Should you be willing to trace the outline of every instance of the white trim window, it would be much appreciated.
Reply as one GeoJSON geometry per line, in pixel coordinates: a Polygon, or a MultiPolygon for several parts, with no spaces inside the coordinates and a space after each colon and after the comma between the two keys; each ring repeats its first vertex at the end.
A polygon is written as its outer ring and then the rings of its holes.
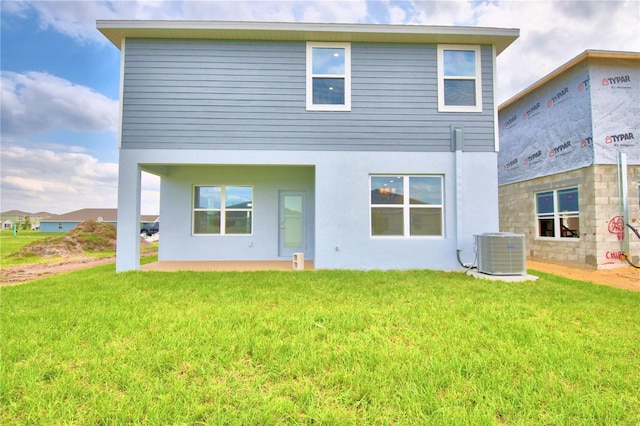
{"type": "Polygon", "coordinates": [[[580,238],[579,204],[578,187],[571,188],[547,191],[536,193],[536,213],[537,219],[538,237],[559,238],[580,238]]]}
{"type": "Polygon", "coordinates": [[[438,94],[438,111],[443,112],[482,112],[481,50],[479,46],[455,45],[438,45],[437,54],[438,94]]]}
{"type": "Polygon", "coordinates": [[[249,186],[194,186],[193,199],[193,235],[252,235],[253,206],[253,187],[249,186]]]}
{"type": "Polygon", "coordinates": [[[306,110],[329,111],[351,111],[351,43],[330,43],[308,42],[306,52],[306,110]]]}
{"type": "Polygon", "coordinates": [[[372,237],[443,237],[444,231],[443,177],[432,175],[371,175],[370,180],[370,231],[372,237]]]}

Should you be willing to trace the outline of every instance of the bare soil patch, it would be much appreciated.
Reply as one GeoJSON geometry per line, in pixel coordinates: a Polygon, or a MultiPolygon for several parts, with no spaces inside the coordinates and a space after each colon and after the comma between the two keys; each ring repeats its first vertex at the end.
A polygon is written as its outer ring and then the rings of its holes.
{"type": "MultiPolygon", "coordinates": [[[[48,237],[29,244],[10,256],[15,258],[62,259],[38,263],[29,263],[8,267],[3,267],[0,271],[0,285],[16,284],[66,272],[107,264],[115,262],[115,256],[95,258],[85,254],[107,252],[116,252],[116,227],[110,224],[89,220],[79,224],[76,228],[63,235],[48,237]]],[[[142,248],[148,248],[151,244],[141,238],[140,244],[142,248]]],[[[142,255],[147,256],[157,254],[156,250],[152,252],[145,250],[142,255]]]]}
{"type": "Polygon", "coordinates": [[[17,284],[58,274],[111,263],[115,262],[115,256],[103,258],[94,258],[82,257],[50,262],[29,264],[20,265],[4,268],[0,272],[0,285],[6,285],[17,284]]]}
{"type": "Polygon", "coordinates": [[[527,268],[542,272],[549,273],[577,280],[585,281],[629,290],[640,291],[640,270],[629,266],[625,266],[607,270],[594,270],[564,265],[531,260],[527,260],[527,268]]]}
{"type": "MultiPolygon", "coordinates": [[[[63,273],[114,263],[116,259],[115,255],[101,258],[81,257],[68,258],[63,260],[40,263],[19,265],[0,269],[0,286],[18,284],[63,273]]],[[[148,250],[141,253],[142,257],[157,255],[157,250],[148,250]]]]}
{"type": "Polygon", "coordinates": [[[79,224],[67,233],[57,236],[52,236],[32,242],[10,256],[16,258],[27,258],[31,257],[50,258],[69,258],[94,252],[115,251],[116,247],[116,228],[114,225],[93,220],[88,220],[79,224]]]}

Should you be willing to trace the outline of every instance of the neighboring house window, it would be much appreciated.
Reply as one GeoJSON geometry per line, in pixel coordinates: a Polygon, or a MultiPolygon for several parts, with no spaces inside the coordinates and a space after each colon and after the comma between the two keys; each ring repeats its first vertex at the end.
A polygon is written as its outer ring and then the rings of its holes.
{"type": "Polygon", "coordinates": [[[443,236],[443,178],[439,176],[404,176],[376,175],[370,177],[371,235],[375,237],[382,236],[418,237],[423,236],[443,236]]]}
{"type": "Polygon", "coordinates": [[[306,102],[307,110],[336,111],[351,111],[351,96],[350,43],[313,43],[309,42],[307,46],[306,73],[306,102]]]}
{"type": "Polygon", "coordinates": [[[58,225],[57,224],[59,230],[62,230],[62,223],[59,222],[58,225]]]}
{"type": "Polygon", "coordinates": [[[579,238],[580,234],[579,223],[579,201],[577,188],[570,188],[565,189],[536,193],[536,206],[538,229],[538,236],[542,237],[561,238],[579,238]]]}
{"type": "Polygon", "coordinates": [[[442,112],[481,112],[482,108],[481,56],[479,46],[454,45],[439,45],[437,53],[438,91],[438,110],[442,112]]]}
{"type": "Polygon", "coordinates": [[[249,186],[194,186],[193,233],[197,235],[247,235],[252,233],[253,201],[253,188],[249,186]]]}

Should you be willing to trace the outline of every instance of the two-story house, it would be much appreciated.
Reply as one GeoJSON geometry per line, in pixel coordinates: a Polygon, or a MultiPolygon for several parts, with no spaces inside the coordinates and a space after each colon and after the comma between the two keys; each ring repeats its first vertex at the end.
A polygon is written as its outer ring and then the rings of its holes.
{"type": "Polygon", "coordinates": [[[1,229],[13,229],[15,224],[21,230],[27,229],[30,230],[34,230],[39,228],[42,219],[51,216],[51,214],[46,212],[31,213],[17,210],[13,210],[0,213],[0,217],[1,229]]]}
{"type": "Polygon", "coordinates": [[[589,50],[575,57],[506,102],[499,107],[500,135],[499,172],[500,230],[525,234],[530,258],[597,269],[627,266],[627,259],[633,264],[640,263],[640,238],[633,232],[640,229],[640,53],[589,50]]]}
{"type": "Polygon", "coordinates": [[[319,268],[389,269],[421,268],[454,270],[474,260],[474,234],[498,231],[496,57],[518,37],[518,30],[492,28],[244,22],[98,21],[97,27],[121,52],[121,127],[119,139],[118,271],[138,269],[141,170],[160,176],[160,210],[163,221],[159,260],[280,260],[300,251],[319,268]]]}

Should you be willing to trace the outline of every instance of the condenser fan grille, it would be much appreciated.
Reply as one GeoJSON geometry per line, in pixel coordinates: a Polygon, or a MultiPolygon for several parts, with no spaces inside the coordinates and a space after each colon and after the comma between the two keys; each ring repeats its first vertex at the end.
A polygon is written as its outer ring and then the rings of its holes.
{"type": "Polygon", "coordinates": [[[484,233],[486,234],[476,235],[476,247],[478,259],[478,271],[482,273],[494,275],[526,275],[526,267],[525,244],[524,235],[511,233],[484,233]]]}

